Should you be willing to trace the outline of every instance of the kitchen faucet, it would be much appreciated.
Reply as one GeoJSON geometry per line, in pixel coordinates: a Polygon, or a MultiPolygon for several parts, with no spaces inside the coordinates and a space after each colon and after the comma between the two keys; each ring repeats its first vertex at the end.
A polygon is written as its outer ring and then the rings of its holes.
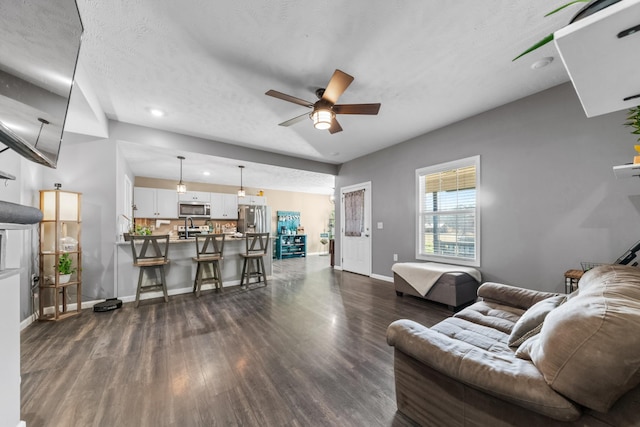
{"type": "Polygon", "coordinates": [[[192,217],[188,216],[186,217],[185,218],[185,239],[188,239],[189,237],[189,223],[188,225],[189,221],[192,228],[194,227],[192,217]]]}

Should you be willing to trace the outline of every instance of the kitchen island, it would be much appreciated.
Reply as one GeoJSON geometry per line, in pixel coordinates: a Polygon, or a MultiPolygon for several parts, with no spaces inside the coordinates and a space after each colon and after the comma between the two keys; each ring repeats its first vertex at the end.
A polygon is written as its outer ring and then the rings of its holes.
{"type": "MultiPolygon", "coordinates": [[[[192,292],[196,269],[196,263],[192,258],[196,256],[196,247],[195,238],[187,239],[173,239],[169,241],[168,257],[170,261],[165,270],[168,294],[173,295],[192,292]]],[[[134,301],[138,281],[139,269],[133,266],[133,259],[130,242],[118,242],[116,254],[117,258],[116,263],[117,268],[116,297],[126,302],[134,301]]],[[[220,265],[222,275],[223,287],[239,285],[241,276],[243,260],[239,253],[244,253],[246,246],[246,239],[226,236],[225,240],[223,258],[220,265]]],[[[270,239],[267,253],[264,258],[264,264],[268,278],[272,276],[272,239],[270,239]]],[[[162,297],[162,291],[142,293],[140,300],[152,298],[162,297]]],[[[213,289],[214,284],[202,284],[202,291],[213,289]]]]}

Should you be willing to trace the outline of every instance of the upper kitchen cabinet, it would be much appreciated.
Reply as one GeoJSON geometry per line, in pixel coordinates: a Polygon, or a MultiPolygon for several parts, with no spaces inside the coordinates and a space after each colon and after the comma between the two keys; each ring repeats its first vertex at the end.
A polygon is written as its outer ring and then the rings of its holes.
{"type": "Polygon", "coordinates": [[[215,193],[211,193],[211,219],[234,220],[238,220],[238,206],[236,194],[215,193]]]}
{"type": "Polygon", "coordinates": [[[178,195],[175,190],[158,189],[142,187],[134,187],[134,218],[177,218],[178,200],[178,195]]]}
{"type": "Polygon", "coordinates": [[[186,191],[188,192],[179,195],[179,201],[188,202],[197,202],[210,203],[210,194],[212,194],[208,192],[190,191],[186,191]]]}
{"type": "Polygon", "coordinates": [[[585,112],[587,117],[592,117],[637,106],[640,102],[640,80],[637,76],[638,68],[638,52],[640,52],[640,0],[624,0],[607,7],[591,15],[576,21],[554,33],[555,43],[585,112]]]}
{"type": "Polygon", "coordinates": [[[267,204],[267,201],[265,196],[255,196],[247,195],[243,197],[237,197],[237,204],[240,205],[251,205],[262,206],[267,204]]]}

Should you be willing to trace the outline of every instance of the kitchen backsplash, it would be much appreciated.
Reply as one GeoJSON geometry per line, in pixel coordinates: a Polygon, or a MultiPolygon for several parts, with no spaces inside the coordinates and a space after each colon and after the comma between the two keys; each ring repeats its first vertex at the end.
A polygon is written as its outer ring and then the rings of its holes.
{"type": "MultiPolygon", "coordinates": [[[[185,225],[185,221],[177,219],[169,220],[159,220],[151,218],[145,219],[137,218],[135,221],[135,225],[145,226],[150,228],[153,234],[169,234],[173,238],[178,238],[178,232],[174,228],[185,225]]],[[[209,220],[205,219],[193,219],[193,224],[195,227],[207,225],[211,225],[215,231],[218,226],[221,232],[234,232],[237,225],[236,221],[209,220]]]]}

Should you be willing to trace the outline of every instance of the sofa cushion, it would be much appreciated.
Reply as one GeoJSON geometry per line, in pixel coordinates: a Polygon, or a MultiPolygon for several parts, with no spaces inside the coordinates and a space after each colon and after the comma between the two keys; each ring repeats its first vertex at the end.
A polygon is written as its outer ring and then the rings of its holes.
{"type": "MultiPolygon", "coordinates": [[[[387,343],[397,350],[458,381],[504,400],[553,418],[564,421],[572,421],[578,419],[582,411],[575,404],[553,390],[545,381],[539,370],[530,362],[513,357],[513,350],[503,354],[495,348],[484,349],[473,344],[468,341],[469,336],[451,337],[439,331],[435,327],[429,328],[407,319],[401,319],[390,324],[387,331],[387,343]]],[[[449,318],[435,326],[442,327],[443,323],[464,328],[465,319],[449,318]]],[[[504,343],[495,342],[496,346],[508,349],[506,342],[507,335],[497,331],[493,332],[504,335],[504,343]]],[[[465,325],[480,334],[481,329],[476,329],[471,325],[465,325]]],[[[486,338],[486,343],[490,342],[492,338],[486,338]]],[[[491,328],[478,326],[487,330],[491,328]]]]}
{"type": "Polygon", "coordinates": [[[549,313],[544,322],[540,334],[524,344],[534,364],[542,373],[546,381],[553,389],[580,404],[601,412],[606,412],[620,396],[640,383],[640,305],[640,268],[617,265],[599,266],[586,272],[580,281],[578,294],[549,313]]]}
{"type": "Polygon", "coordinates": [[[560,295],[551,297],[538,302],[526,311],[522,315],[515,324],[509,337],[508,346],[520,346],[524,341],[540,332],[545,318],[551,311],[566,301],[566,295],[560,295]]]}
{"type": "Polygon", "coordinates": [[[459,318],[503,332],[508,336],[518,320],[524,312],[522,309],[490,301],[479,301],[455,314],[454,317],[459,318]]]}

